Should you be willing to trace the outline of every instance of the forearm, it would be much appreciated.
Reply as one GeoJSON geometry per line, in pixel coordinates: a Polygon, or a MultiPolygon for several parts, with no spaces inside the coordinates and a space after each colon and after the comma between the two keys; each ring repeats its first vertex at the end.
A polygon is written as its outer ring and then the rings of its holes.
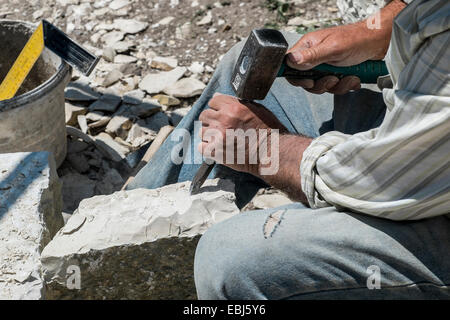
{"type": "Polygon", "coordinates": [[[390,42],[394,18],[406,7],[406,3],[400,0],[393,0],[378,12],[380,13],[358,23],[366,30],[368,35],[367,40],[372,43],[368,43],[368,47],[374,47],[374,56],[370,59],[376,60],[383,59],[386,54],[390,42]]]}
{"type": "Polygon", "coordinates": [[[276,173],[267,175],[262,175],[260,169],[256,175],[272,186],[281,190],[287,193],[291,199],[305,203],[307,203],[306,198],[301,188],[300,165],[302,159],[302,155],[304,151],[309,145],[313,139],[306,137],[288,134],[281,134],[279,140],[279,150],[274,151],[279,153],[279,168],[276,173]]]}

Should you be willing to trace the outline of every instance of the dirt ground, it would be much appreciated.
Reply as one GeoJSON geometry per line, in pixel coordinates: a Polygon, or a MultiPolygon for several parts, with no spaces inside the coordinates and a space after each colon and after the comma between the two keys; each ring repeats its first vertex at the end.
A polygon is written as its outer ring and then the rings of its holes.
{"type": "MultiPolygon", "coordinates": [[[[237,42],[248,35],[252,29],[266,27],[286,29],[288,20],[294,17],[299,16],[305,19],[306,25],[291,27],[287,30],[303,32],[311,28],[335,24],[339,22],[335,0],[310,0],[290,1],[286,4],[280,1],[272,0],[223,0],[219,1],[209,0],[184,0],[174,1],[168,0],[150,1],[144,0],[130,1],[130,5],[118,10],[101,10],[111,1],[105,0],[96,1],[90,0],[53,0],[47,1],[33,0],[29,1],[17,0],[0,0],[0,18],[25,20],[35,22],[46,19],[68,33],[76,41],[101,49],[103,45],[99,42],[94,42],[90,39],[95,32],[95,24],[110,23],[118,17],[127,18],[132,18],[150,23],[150,27],[137,35],[126,36],[143,48],[150,48],[160,56],[175,56],[179,61],[179,65],[189,66],[192,61],[200,61],[214,68],[219,57],[225,53],[237,42]],[[190,21],[190,31],[182,40],[177,35],[177,29],[190,21]],[[94,10],[86,12],[73,6],[89,2],[94,10]],[[203,25],[196,25],[210,11],[212,15],[212,21],[203,25]],[[167,17],[175,18],[167,25],[157,25],[158,22],[167,17]],[[74,25],[67,29],[69,23],[74,25]],[[179,2],[176,6],[172,5],[179,2]]],[[[147,72],[147,66],[143,65],[141,72],[147,72]]]]}

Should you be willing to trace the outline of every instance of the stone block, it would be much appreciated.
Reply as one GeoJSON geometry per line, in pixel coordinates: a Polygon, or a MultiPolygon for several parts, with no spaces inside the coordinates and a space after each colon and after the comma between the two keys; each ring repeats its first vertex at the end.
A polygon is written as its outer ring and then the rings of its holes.
{"type": "Polygon", "coordinates": [[[201,193],[193,196],[189,195],[190,182],[174,184],[157,189],[138,189],[118,192],[107,196],[98,196],[82,201],[78,209],[43,251],[42,260],[46,282],[47,297],[53,299],[196,299],[193,271],[194,254],[198,239],[210,226],[233,216],[239,212],[235,203],[234,184],[226,180],[207,180],[201,193]],[[71,270],[79,270],[78,279],[74,279],[71,270]]]}
{"type": "Polygon", "coordinates": [[[0,154],[0,299],[43,299],[44,285],[41,275],[40,253],[45,246],[63,225],[61,185],[56,172],[56,166],[53,156],[47,152],[37,152],[33,153],[20,153],[0,154]]]}

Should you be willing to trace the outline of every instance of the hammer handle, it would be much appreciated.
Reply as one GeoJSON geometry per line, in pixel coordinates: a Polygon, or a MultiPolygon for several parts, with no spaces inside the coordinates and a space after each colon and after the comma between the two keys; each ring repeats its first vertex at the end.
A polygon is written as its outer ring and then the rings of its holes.
{"type": "Polygon", "coordinates": [[[362,83],[377,83],[377,78],[388,74],[388,71],[385,62],[380,60],[369,60],[354,66],[342,67],[325,64],[319,65],[310,70],[302,71],[289,67],[284,61],[277,76],[282,77],[298,79],[309,79],[316,80],[328,75],[333,75],[339,78],[351,75],[359,77],[362,83]]]}

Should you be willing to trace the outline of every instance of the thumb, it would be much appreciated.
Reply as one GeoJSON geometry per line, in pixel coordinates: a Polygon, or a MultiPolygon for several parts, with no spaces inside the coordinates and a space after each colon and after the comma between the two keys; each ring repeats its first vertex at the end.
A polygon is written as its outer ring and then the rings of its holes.
{"type": "Polygon", "coordinates": [[[292,48],[288,55],[287,61],[289,66],[296,69],[303,70],[308,70],[320,64],[328,62],[332,60],[333,55],[335,52],[331,49],[329,45],[325,45],[322,43],[320,43],[311,47],[305,48],[305,46],[300,46],[297,48],[292,48]]]}

